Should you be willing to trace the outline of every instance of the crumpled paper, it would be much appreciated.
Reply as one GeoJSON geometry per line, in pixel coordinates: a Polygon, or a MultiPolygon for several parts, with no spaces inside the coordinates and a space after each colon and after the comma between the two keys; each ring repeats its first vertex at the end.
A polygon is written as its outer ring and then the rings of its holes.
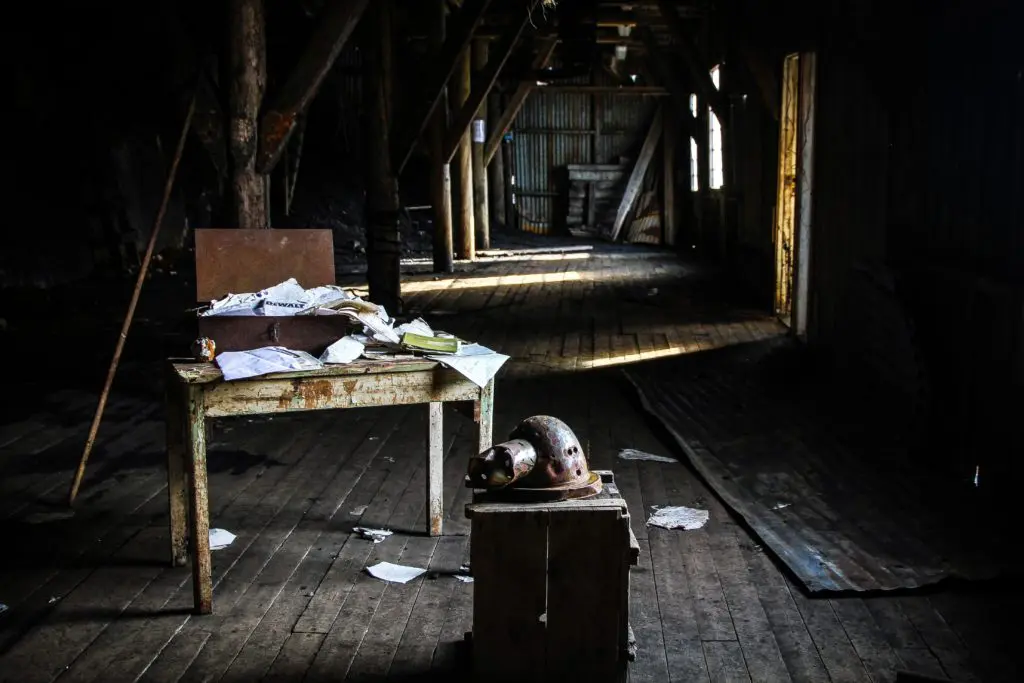
{"type": "Polygon", "coordinates": [[[275,346],[271,346],[246,351],[232,352],[224,352],[218,355],[215,360],[226,381],[242,379],[280,372],[303,371],[319,369],[324,366],[321,362],[308,353],[275,346]]]}
{"type": "Polygon", "coordinates": [[[445,366],[455,370],[473,382],[478,386],[483,387],[492,379],[505,362],[509,360],[509,356],[501,354],[479,344],[463,344],[456,354],[444,354],[428,355],[427,358],[438,362],[445,366]]]}
{"type": "Polygon", "coordinates": [[[365,344],[354,336],[350,335],[339,340],[327,348],[321,356],[319,360],[323,363],[328,364],[344,364],[349,363],[359,358],[363,353],[365,349],[365,344]]]}
{"type": "Polygon", "coordinates": [[[657,455],[634,449],[628,448],[619,451],[618,458],[622,460],[631,460],[648,461],[666,463],[678,463],[678,460],[664,456],[657,455]]]}
{"type": "Polygon", "coordinates": [[[709,511],[679,506],[675,507],[664,507],[656,510],[655,514],[648,519],[647,525],[668,529],[675,529],[694,530],[702,528],[710,519],[709,511]]]}
{"type": "Polygon", "coordinates": [[[238,537],[227,530],[214,528],[209,530],[209,543],[211,551],[226,548],[238,537]]]}

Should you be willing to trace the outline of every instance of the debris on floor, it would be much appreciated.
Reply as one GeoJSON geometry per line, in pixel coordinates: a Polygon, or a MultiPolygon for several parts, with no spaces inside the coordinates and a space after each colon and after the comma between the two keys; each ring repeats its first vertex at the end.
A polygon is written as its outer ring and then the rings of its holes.
{"type": "Polygon", "coordinates": [[[709,511],[680,506],[657,509],[647,522],[648,526],[654,526],[667,529],[676,529],[693,530],[702,528],[710,519],[709,511]]]}
{"type": "Polygon", "coordinates": [[[461,582],[466,583],[474,583],[474,577],[460,574],[455,574],[455,578],[461,582]]]}
{"type": "Polygon", "coordinates": [[[679,461],[673,458],[657,455],[634,449],[628,448],[619,451],[618,458],[622,460],[630,460],[647,461],[667,463],[678,463],[679,461]]]}
{"type": "Polygon", "coordinates": [[[358,527],[353,528],[354,533],[358,534],[360,538],[373,541],[376,544],[383,542],[388,537],[394,533],[389,530],[358,527]]]}
{"type": "Polygon", "coordinates": [[[0,614],[2,614],[8,610],[9,609],[7,605],[2,603],[0,603],[0,614]]]}
{"type": "Polygon", "coordinates": [[[238,537],[230,532],[222,529],[210,529],[209,535],[210,551],[226,548],[238,537]]]}
{"type": "Polygon", "coordinates": [[[366,511],[368,506],[363,505],[353,508],[349,513],[356,516],[362,516],[366,511]]]}
{"type": "Polygon", "coordinates": [[[426,573],[426,569],[398,565],[387,562],[381,562],[373,566],[367,568],[368,573],[376,578],[388,582],[404,584],[426,573]]]}

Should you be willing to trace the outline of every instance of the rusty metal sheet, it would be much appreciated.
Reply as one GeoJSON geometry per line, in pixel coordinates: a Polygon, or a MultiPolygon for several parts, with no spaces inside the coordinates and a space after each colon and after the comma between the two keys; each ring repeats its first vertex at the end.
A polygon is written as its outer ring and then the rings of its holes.
{"type": "MultiPolygon", "coordinates": [[[[195,231],[196,276],[197,301],[208,301],[232,293],[255,292],[293,277],[305,288],[335,283],[335,271],[332,230],[326,229],[242,230],[238,229],[203,229],[195,231]]],[[[214,338],[220,350],[222,340],[214,338]]]]}

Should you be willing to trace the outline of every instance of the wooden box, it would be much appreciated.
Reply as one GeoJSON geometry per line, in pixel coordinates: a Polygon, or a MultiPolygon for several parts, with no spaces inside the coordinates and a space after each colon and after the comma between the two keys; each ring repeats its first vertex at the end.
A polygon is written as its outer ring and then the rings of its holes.
{"type": "MultiPolygon", "coordinates": [[[[196,287],[197,302],[207,303],[231,293],[256,292],[294,277],[302,287],[308,288],[335,283],[335,273],[332,230],[326,229],[241,230],[237,229],[204,229],[195,231],[196,287]]],[[[349,333],[352,323],[344,316],[207,316],[198,318],[198,335],[214,339],[217,352],[246,350],[268,346],[282,346],[319,356],[329,345],[349,333]]]]}
{"type": "Polygon", "coordinates": [[[482,681],[624,681],[629,657],[629,568],[638,562],[639,547],[631,530],[628,508],[616,489],[610,472],[601,472],[606,487],[600,496],[590,499],[549,503],[471,503],[465,512],[471,520],[471,568],[474,579],[472,658],[474,679],[482,681]]]}

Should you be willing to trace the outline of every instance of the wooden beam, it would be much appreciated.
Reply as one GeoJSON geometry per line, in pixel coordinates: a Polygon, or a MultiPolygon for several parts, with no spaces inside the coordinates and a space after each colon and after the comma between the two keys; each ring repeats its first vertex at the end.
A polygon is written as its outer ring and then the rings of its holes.
{"type": "Polygon", "coordinates": [[[397,162],[395,166],[398,176],[403,171],[415,148],[417,142],[429,123],[431,117],[441,98],[441,94],[456,68],[459,59],[468,48],[474,32],[482,20],[491,0],[464,0],[462,8],[448,27],[447,39],[437,55],[429,60],[434,66],[430,68],[424,80],[426,84],[418,104],[412,103],[415,108],[409,119],[406,134],[398,140],[393,150],[397,162]]]}
{"type": "MultiPolygon", "coordinates": [[[[400,282],[401,241],[399,227],[399,202],[397,176],[393,173],[391,156],[387,154],[369,154],[367,160],[367,276],[370,300],[384,307],[392,315],[401,313],[400,282]]],[[[387,149],[393,124],[391,115],[393,64],[392,53],[392,10],[394,0],[375,0],[367,16],[371,22],[366,53],[367,70],[364,79],[364,102],[367,109],[367,138],[371,149],[387,149]]]]}
{"type": "MultiPolygon", "coordinates": [[[[454,258],[451,183],[451,174],[450,165],[443,160],[443,145],[448,117],[447,88],[441,88],[440,105],[433,111],[429,131],[430,159],[430,187],[433,210],[433,268],[435,272],[449,273],[454,272],[454,258]]],[[[447,0],[430,0],[427,21],[429,25],[432,51],[436,53],[440,51],[445,42],[447,15],[447,0]]]]}
{"type": "Polygon", "coordinates": [[[663,130],[663,110],[660,106],[656,112],[628,182],[621,202],[617,212],[610,237],[612,241],[616,241],[630,213],[643,186],[645,176],[662,136],[663,130]]]}
{"type": "MultiPolygon", "coordinates": [[[[483,159],[483,149],[486,138],[486,112],[483,103],[487,100],[479,97],[478,87],[482,87],[481,78],[474,81],[469,104],[476,100],[480,102],[472,120],[471,149],[473,182],[474,188],[474,219],[476,234],[476,246],[480,249],[490,249],[488,186],[487,168],[483,159]]],[[[472,45],[472,66],[475,73],[491,72],[492,66],[489,62],[489,42],[475,38],[472,45]]],[[[485,88],[490,91],[492,83],[485,88]]]]}
{"type": "Polygon", "coordinates": [[[689,98],[690,92],[658,46],[653,34],[648,27],[639,27],[638,32],[647,48],[647,57],[646,64],[655,80],[668,88],[676,119],[682,123],[686,132],[690,134],[695,128],[695,120],[690,108],[689,98]]]}
{"type": "MultiPolygon", "coordinates": [[[[455,219],[454,223],[457,228],[456,244],[456,252],[459,258],[471,260],[475,260],[475,220],[471,145],[468,131],[464,131],[458,150],[455,166],[455,180],[457,187],[457,204],[455,208],[455,219]]],[[[453,109],[462,107],[470,97],[471,79],[471,66],[470,51],[467,47],[460,59],[450,86],[453,109]]]]}
{"type": "Polygon", "coordinates": [[[258,172],[255,165],[258,118],[266,81],[266,61],[264,9],[262,0],[231,0],[229,7],[229,40],[227,64],[231,78],[228,84],[229,124],[229,145],[231,160],[231,212],[230,221],[235,227],[251,229],[269,228],[267,177],[258,172]]]}
{"type": "MultiPolygon", "coordinates": [[[[488,168],[489,196],[489,206],[491,210],[491,224],[505,227],[506,219],[504,183],[504,171],[505,161],[503,151],[500,144],[488,168]]],[[[500,115],[499,97],[495,92],[488,99],[488,124],[493,127],[500,115]]]]}
{"type": "MultiPolygon", "coordinates": [[[[529,12],[524,12],[522,19],[515,31],[508,33],[501,43],[496,46],[485,68],[481,69],[473,80],[469,98],[454,117],[446,138],[444,148],[445,159],[450,163],[461,139],[477,115],[482,105],[513,51],[528,23],[533,9],[537,5],[537,0],[530,0],[529,12]]],[[[476,44],[488,45],[478,40],[476,44]]]]}
{"type": "Polygon", "coordinates": [[[662,157],[663,164],[662,171],[663,188],[662,197],[663,221],[662,219],[663,243],[668,246],[675,246],[677,242],[677,222],[675,171],[675,161],[678,142],[677,128],[670,123],[664,126],[663,134],[662,157]]]}
{"type": "Polygon", "coordinates": [[[710,74],[710,66],[706,65],[697,50],[692,35],[688,30],[676,10],[676,6],[667,0],[658,0],[659,10],[667,25],[688,68],[699,93],[710,106],[722,125],[723,129],[728,126],[729,118],[729,111],[728,100],[724,94],[715,87],[710,74]]]}
{"type": "MultiPolygon", "coordinates": [[[[529,94],[535,86],[535,82],[524,81],[519,83],[508,104],[498,118],[489,134],[485,149],[484,162],[489,165],[497,151],[505,134],[514,121],[529,94]]],[[[550,38],[541,42],[538,52],[531,66],[531,70],[538,71],[546,67],[551,58],[557,45],[557,39],[550,38]]]]}
{"type": "Polygon", "coordinates": [[[316,27],[298,63],[262,117],[260,127],[259,146],[256,167],[260,173],[267,174],[273,169],[296,125],[299,115],[304,112],[315,96],[323,80],[363,15],[369,0],[330,0],[316,20],[316,27]]]}

